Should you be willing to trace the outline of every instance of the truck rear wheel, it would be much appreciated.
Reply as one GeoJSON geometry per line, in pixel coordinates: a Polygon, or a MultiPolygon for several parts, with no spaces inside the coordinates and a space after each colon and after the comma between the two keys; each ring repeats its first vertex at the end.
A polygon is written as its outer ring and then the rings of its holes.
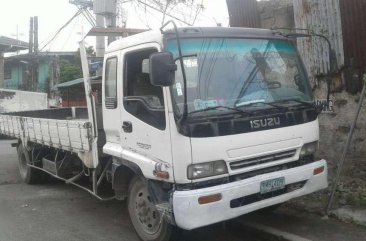
{"type": "Polygon", "coordinates": [[[40,178],[43,173],[40,171],[29,166],[28,167],[28,163],[30,163],[30,156],[28,151],[24,148],[22,144],[20,144],[17,149],[18,159],[18,166],[21,178],[25,183],[30,184],[35,184],[40,178]]]}
{"type": "Polygon", "coordinates": [[[133,225],[139,237],[144,241],[168,241],[172,233],[173,226],[167,223],[164,219],[151,201],[151,199],[146,186],[143,180],[139,177],[135,176],[132,180],[129,187],[128,204],[128,211],[133,225]]]}

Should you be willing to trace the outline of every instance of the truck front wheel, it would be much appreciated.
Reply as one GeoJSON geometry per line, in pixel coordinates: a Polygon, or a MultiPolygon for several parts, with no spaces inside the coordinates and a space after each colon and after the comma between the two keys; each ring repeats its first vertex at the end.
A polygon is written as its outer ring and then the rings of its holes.
{"type": "Polygon", "coordinates": [[[164,220],[164,219],[151,201],[151,199],[146,186],[142,178],[135,176],[132,180],[129,187],[128,204],[128,209],[131,221],[136,231],[140,238],[144,241],[168,241],[172,233],[173,227],[164,220]]]}
{"type": "Polygon", "coordinates": [[[41,174],[40,171],[29,166],[28,167],[28,163],[30,163],[30,156],[28,151],[24,148],[22,144],[21,144],[17,147],[18,161],[18,166],[21,178],[25,183],[29,184],[33,184],[37,182],[41,174]]]}

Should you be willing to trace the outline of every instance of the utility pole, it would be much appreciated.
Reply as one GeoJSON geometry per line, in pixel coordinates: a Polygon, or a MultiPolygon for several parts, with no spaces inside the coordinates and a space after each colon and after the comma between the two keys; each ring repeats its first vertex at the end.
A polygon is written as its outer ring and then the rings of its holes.
{"type": "Polygon", "coordinates": [[[23,88],[28,91],[35,91],[37,90],[38,78],[38,60],[37,55],[39,50],[38,39],[38,18],[39,17],[35,16],[34,17],[30,17],[29,34],[29,53],[30,59],[28,63],[26,64],[26,68],[29,70],[30,74],[26,80],[26,83],[23,83],[23,88]]]}
{"type": "MultiPolygon", "coordinates": [[[[96,57],[102,57],[104,56],[105,48],[105,37],[103,36],[96,36],[96,57]]],[[[97,14],[96,15],[96,27],[104,28],[105,25],[104,16],[97,14]]]]}
{"type": "Polygon", "coordinates": [[[34,19],[34,51],[36,54],[39,50],[38,41],[38,16],[35,16],[34,19]]]}
{"type": "MultiPolygon", "coordinates": [[[[69,3],[76,5],[80,9],[93,9],[93,13],[95,14],[95,27],[103,28],[108,27],[116,27],[116,18],[117,0],[69,0],[69,3]]],[[[105,49],[105,36],[96,36],[96,57],[103,57],[105,49]]],[[[109,37],[108,42],[109,43],[114,41],[116,37],[109,37]]],[[[87,20],[91,20],[88,17],[87,20]]]]}
{"type": "MultiPolygon", "coordinates": [[[[117,0],[94,0],[93,3],[93,11],[96,16],[97,21],[96,22],[96,27],[112,27],[112,28],[116,27],[116,18],[117,0]]],[[[101,37],[97,36],[96,43],[96,56],[98,57],[102,57],[104,56],[105,46],[105,36],[101,37]]],[[[108,40],[108,44],[114,41],[116,37],[109,37],[108,40]]]]}
{"type": "Polygon", "coordinates": [[[34,35],[33,37],[34,31],[34,21],[33,17],[30,17],[30,21],[29,36],[29,53],[32,53],[33,51],[33,43],[34,35]]]}

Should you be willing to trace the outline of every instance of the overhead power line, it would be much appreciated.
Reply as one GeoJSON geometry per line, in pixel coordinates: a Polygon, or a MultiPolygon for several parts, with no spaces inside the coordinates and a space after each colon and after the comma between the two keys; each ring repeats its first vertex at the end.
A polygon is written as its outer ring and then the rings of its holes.
{"type": "MultiPolygon", "coordinates": [[[[163,13],[161,9],[158,8],[147,3],[140,0],[138,0],[136,1],[152,9],[161,13],[163,13]]],[[[192,26],[192,24],[186,21],[176,17],[168,13],[166,13],[166,15],[174,19],[190,26],[192,26]]]]}
{"type": "Polygon", "coordinates": [[[45,49],[51,42],[55,40],[59,33],[73,21],[76,17],[82,13],[82,10],[79,9],[75,14],[75,15],[71,16],[73,17],[67,21],[55,34],[40,50],[41,51],[45,49]]]}
{"type": "Polygon", "coordinates": [[[85,18],[91,25],[92,26],[94,27],[96,25],[96,21],[94,17],[91,14],[86,8],[83,9],[81,8],[78,9],[81,10],[83,15],[85,18]]]}

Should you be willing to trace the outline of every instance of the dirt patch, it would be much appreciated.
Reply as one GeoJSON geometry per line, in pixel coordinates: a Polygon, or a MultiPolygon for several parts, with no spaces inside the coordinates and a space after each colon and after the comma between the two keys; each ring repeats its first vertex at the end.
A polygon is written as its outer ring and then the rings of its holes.
{"type": "MultiPolygon", "coordinates": [[[[352,157],[345,160],[344,167],[334,199],[332,207],[333,210],[345,207],[350,207],[358,209],[366,209],[366,158],[360,157],[352,157]]],[[[286,204],[296,209],[324,215],[328,201],[336,172],[336,166],[334,158],[333,161],[328,161],[329,173],[329,187],[325,190],[320,191],[309,195],[292,200],[286,204]]],[[[339,160],[339,156],[337,160],[339,160]]]]}

